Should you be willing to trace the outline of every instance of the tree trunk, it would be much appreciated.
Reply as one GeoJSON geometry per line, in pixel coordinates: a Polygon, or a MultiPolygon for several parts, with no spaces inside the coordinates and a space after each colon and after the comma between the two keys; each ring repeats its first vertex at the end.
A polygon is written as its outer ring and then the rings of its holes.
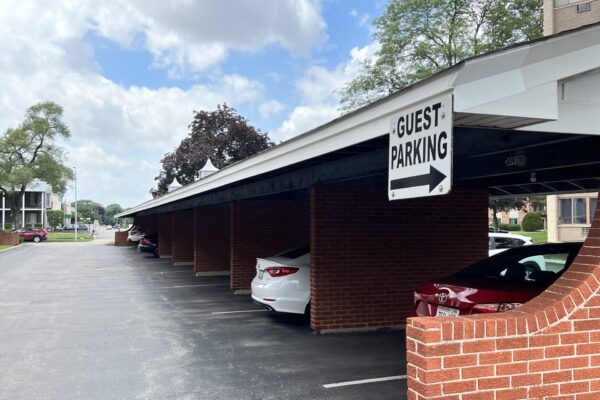
{"type": "Polygon", "coordinates": [[[494,227],[497,228],[499,224],[497,216],[497,208],[496,204],[492,204],[493,218],[494,227]]]}
{"type": "Polygon", "coordinates": [[[23,217],[19,218],[19,212],[21,211],[23,204],[22,199],[23,201],[23,195],[25,192],[25,188],[21,188],[18,192],[14,191],[6,194],[6,198],[10,203],[11,218],[13,225],[17,230],[21,225],[22,218],[23,217]]]}

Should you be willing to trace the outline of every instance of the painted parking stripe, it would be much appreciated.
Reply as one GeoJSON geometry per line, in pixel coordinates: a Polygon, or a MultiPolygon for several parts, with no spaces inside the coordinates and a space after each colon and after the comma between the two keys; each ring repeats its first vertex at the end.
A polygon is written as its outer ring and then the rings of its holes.
{"type": "Polygon", "coordinates": [[[267,310],[260,309],[258,310],[248,310],[230,311],[212,312],[211,311],[211,315],[230,314],[245,313],[262,312],[266,312],[267,310]]]}
{"type": "Polygon", "coordinates": [[[343,382],[338,383],[324,384],[323,387],[327,389],[340,387],[347,386],[364,384],[389,381],[406,379],[406,375],[398,375],[396,376],[392,376],[377,378],[359,380],[343,382]]]}

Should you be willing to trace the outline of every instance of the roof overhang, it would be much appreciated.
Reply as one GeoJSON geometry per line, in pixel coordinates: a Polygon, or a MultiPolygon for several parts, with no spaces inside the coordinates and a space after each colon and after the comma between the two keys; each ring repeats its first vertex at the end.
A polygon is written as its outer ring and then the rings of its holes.
{"type": "Polygon", "coordinates": [[[242,184],[257,177],[387,135],[391,116],[406,107],[451,92],[454,99],[454,127],[525,129],[580,134],[600,134],[600,99],[590,97],[585,88],[600,86],[600,23],[591,26],[567,32],[463,61],[456,65],[410,87],[235,164],[196,182],[134,207],[116,216],[128,217],[183,200],[213,192],[219,189],[242,184]],[[574,102],[565,97],[565,87],[577,88],[582,93],[574,102]],[[590,119],[581,122],[583,113],[590,119]]]}

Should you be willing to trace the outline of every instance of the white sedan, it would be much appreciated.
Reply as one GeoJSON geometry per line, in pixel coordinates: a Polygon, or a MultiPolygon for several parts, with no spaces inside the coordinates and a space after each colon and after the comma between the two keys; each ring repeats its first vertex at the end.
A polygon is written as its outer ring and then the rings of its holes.
{"type": "Polygon", "coordinates": [[[257,274],[253,280],[251,286],[252,297],[253,301],[269,310],[281,312],[303,314],[307,313],[310,300],[310,251],[309,246],[295,249],[264,259],[258,258],[256,268],[257,274]]]}
{"type": "Polygon", "coordinates": [[[492,233],[488,233],[489,239],[489,256],[497,254],[510,248],[516,247],[524,245],[532,245],[533,242],[531,237],[516,234],[506,233],[492,233]]]}

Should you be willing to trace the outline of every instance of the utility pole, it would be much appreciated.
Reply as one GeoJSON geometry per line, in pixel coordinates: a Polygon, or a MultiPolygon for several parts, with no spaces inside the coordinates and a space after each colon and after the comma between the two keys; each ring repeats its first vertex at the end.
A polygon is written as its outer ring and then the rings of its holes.
{"type": "Polygon", "coordinates": [[[75,241],[79,240],[78,239],[78,226],[77,207],[77,172],[76,167],[73,167],[74,173],[75,184],[74,188],[75,194],[75,220],[74,225],[75,241]]]}

